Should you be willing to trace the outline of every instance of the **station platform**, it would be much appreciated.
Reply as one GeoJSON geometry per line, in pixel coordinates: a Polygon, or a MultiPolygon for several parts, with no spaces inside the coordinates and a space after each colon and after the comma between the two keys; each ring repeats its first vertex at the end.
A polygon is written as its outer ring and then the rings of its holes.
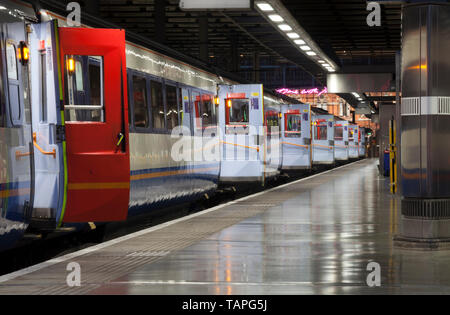
{"type": "Polygon", "coordinates": [[[425,252],[395,248],[391,239],[399,230],[400,214],[400,199],[389,194],[389,181],[378,175],[376,159],[366,159],[275,188],[119,238],[0,277],[0,294],[205,294],[385,294],[450,293],[450,251],[425,252]],[[367,265],[372,261],[381,265],[381,287],[367,287],[367,265]],[[81,286],[69,287],[65,281],[69,273],[66,269],[70,262],[79,263],[81,270],[81,286]]]}

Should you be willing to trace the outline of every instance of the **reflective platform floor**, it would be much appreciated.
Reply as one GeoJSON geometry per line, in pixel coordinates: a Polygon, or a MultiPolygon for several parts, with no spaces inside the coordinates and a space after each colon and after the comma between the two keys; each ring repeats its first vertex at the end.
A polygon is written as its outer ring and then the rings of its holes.
{"type": "Polygon", "coordinates": [[[394,248],[392,238],[400,229],[400,199],[389,195],[389,180],[378,175],[376,159],[357,162],[192,215],[64,256],[0,278],[0,294],[238,294],[442,294],[450,294],[450,251],[420,251],[394,248]],[[372,261],[381,266],[381,287],[369,287],[365,281],[369,273],[367,266],[372,261]],[[67,264],[74,262],[80,266],[81,286],[70,287],[66,284],[71,271],[67,264]]]}

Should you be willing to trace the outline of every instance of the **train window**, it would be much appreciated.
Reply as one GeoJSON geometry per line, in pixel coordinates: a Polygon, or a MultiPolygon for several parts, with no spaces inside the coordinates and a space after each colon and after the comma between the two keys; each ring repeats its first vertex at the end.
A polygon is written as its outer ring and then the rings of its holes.
{"type": "Polygon", "coordinates": [[[354,130],[349,128],[349,141],[354,141],[354,130]]]}
{"type": "Polygon", "coordinates": [[[162,83],[151,80],[151,100],[152,118],[153,128],[158,129],[165,129],[165,114],[163,98],[162,83]]]}
{"type": "Polygon", "coordinates": [[[180,106],[181,118],[182,124],[183,126],[192,130],[191,126],[190,117],[190,107],[189,96],[189,92],[187,89],[183,88],[180,92],[181,92],[180,97],[181,95],[180,106]]]}
{"type": "Polygon", "coordinates": [[[279,132],[280,131],[280,127],[279,116],[277,112],[273,112],[271,111],[266,113],[266,123],[268,134],[271,134],[275,132],[279,132]]]}
{"type": "Polygon", "coordinates": [[[286,114],[285,117],[285,137],[301,137],[301,115],[297,114],[286,114]]]}
{"type": "Polygon", "coordinates": [[[65,117],[67,122],[105,122],[103,98],[103,82],[104,78],[103,69],[103,57],[97,56],[66,56],[66,65],[65,69],[66,85],[66,94],[65,117]]]}
{"type": "Polygon", "coordinates": [[[343,127],[341,126],[336,126],[335,129],[335,140],[343,140],[343,127]]]}
{"type": "Polygon", "coordinates": [[[4,128],[6,124],[5,123],[5,99],[3,81],[4,83],[3,74],[3,70],[2,72],[3,66],[3,62],[0,54],[0,128],[4,128]]]}
{"type": "Polygon", "coordinates": [[[328,128],[326,124],[325,125],[321,125],[319,124],[315,126],[314,131],[315,140],[327,140],[327,130],[328,128]]]}
{"type": "Polygon", "coordinates": [[[77,91],[82,92],[84,91],[83,74],[83,69],[82,64],[80,61],[76,61],[75,63],[76,65],[75,69],[76,75],[75,74],[76,83],[76,87],[77,91]]]}
{"type": "Polygon", "coordinates": [[[140,127],[145,128],[149,127],[149,118],[147,97],[146,82],[146,78],[134,75],[133,75],[132,79],[133,85],[133,95],[134,121],[134,127],[140,127]]]}
{"type": "Polygon", "coordinates": [[[202,105],[201,96],[199,92],[194,92],[193,90],[192,95],[192,102],[194,109],[194,114],[195,124],[196,128],[201,128],[201,125],[202,121],[200,117],[201,113],[200,112],[202,105]]]}
{"type": "Polygon", "coordinates": [[[177,88],[173,86],[169,85],[166,85],[166,91],[167,113],[167,127],[170,131],[171,130],[177,126],[178,126],[179,122],[178,111],[177,88]]]}
{"type": "Polygon", "coordinates": [[[6,45],[6,49],[7,67],[8,79],[17,80],[18,80],[17,58],[16,48],[14,44],[13,44],[9,42],[6,45]]]}
{"type": "Polygon", "coordinates": [[[207,94],[203,94],[202,97],[201,113],[202,117],[202,126],[206,127],[208,126],[215,125],[216,123],[216,109],[214,103],[214,97],[211,95],[207,94]]]}
{"type": "Polygon", "coordinates": [[[41,53],[40,57],[41,89],[40,99],[41,103],[40,111],[41,109],[40,118],[42,122],[46,122],[47,120],[47,86],[46,82],[47,78],[46,67],[46,55],[45,53],[41,53]]]}
{"type": "Polygon", "coordinates": [[[247,123],[249,122],[249,100],[247,99],[229,99],[231,100],[227,100],[226,105],[228,109],[229,114],[229,118],[228,123],[232,124],[247,123]]]}

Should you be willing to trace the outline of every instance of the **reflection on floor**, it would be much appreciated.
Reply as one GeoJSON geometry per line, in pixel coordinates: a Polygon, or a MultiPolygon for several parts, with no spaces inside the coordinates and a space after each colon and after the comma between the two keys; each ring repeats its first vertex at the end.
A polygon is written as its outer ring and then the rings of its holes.
{"type": "Polygon", "coordinates": [[[337,294],[450,293],[450,251],[424,252],[393,248],[392,237],[399,232],[400,212],[400,200],[389,194],[389,181],[378,175],[376,159],[361,161],[241,200],[178,222],[170,223],[132,238],[99,248],[88,253],[67,258],[0,284],[0,293],[47,294],[243,294],[337,294]],[[81,265],[82,287],[68,287],[66,283],[67,272],[66,267],[71,260],[81,265]],[[372,261],[381,266],[381,287],[368,287],[366,280],[369,272],[366,267],[372,261]]]}

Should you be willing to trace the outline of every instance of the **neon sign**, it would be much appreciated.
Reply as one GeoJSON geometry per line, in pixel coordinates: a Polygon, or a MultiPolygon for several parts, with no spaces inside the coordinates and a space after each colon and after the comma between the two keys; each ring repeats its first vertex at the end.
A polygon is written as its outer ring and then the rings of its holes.
{"type": "Polygon", "coordinates": [[[317,88],[307,89],[294,89],[294,90],[286,88],[277,89],[276,92],[281,94],[288,95],[311,95],[311,94],[319,96],[328,92],[327,87],[325,87],[321,90],[318,90],[320,89],[316,87],[317,88]]]}

